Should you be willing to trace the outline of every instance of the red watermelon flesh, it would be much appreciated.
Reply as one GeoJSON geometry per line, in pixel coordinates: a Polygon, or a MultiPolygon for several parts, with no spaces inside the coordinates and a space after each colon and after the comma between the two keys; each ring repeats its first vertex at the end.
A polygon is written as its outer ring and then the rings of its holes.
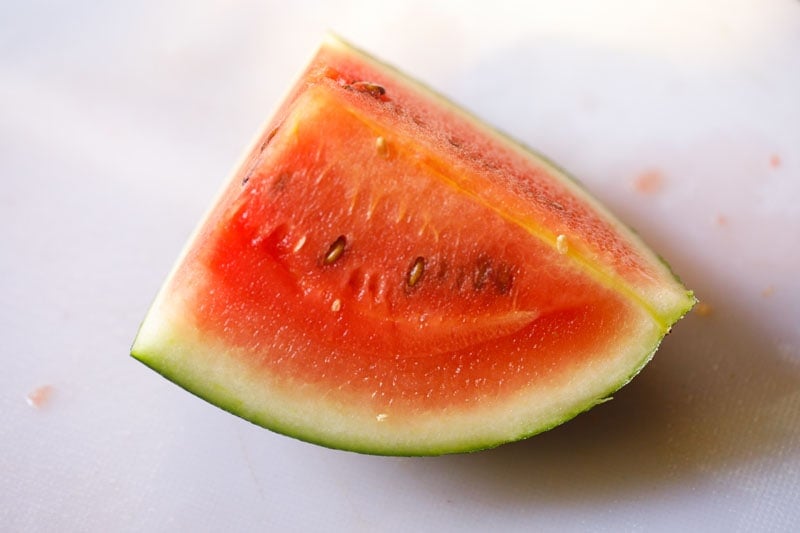
{"type": "Polygon", "coordinates": [[[670,327],[694,304],[694,298],[642,242],[556,167],[497,133],[417,83],[337,39],[329,37],[243,161],[191,241],[149,311],[133,347],[133,355],[188,390],[233,413],[278,432],[332,447],[377,454],[438,454],[486,448],[541,432],[604,400],[646,365],[670,327]]]}

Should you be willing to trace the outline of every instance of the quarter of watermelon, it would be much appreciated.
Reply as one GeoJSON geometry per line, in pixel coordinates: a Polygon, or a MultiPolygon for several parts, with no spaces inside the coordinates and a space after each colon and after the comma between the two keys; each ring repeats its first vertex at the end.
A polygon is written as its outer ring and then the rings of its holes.
{"type": "Polygon", "coordinates": [[[132,348],[133,356],[187,390],[232,413],[277,432],[330,447],[374,454],[431,455],[484,449],[542,432],[601,402],[626,383],[650,360],[666,333],[694,304],[694,297],[647,246],[560,169],[492,129],[417,82],[334,37],[328,37],[242,161],[187,246],[148,312],[132,348]]]}

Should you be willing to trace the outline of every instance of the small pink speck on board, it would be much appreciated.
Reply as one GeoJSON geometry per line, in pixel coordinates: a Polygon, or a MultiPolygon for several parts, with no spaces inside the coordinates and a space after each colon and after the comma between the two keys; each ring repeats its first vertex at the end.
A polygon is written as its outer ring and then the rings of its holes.
{"type": "Polygon", "coordinates": [[[53,388],[51,385],[45,385],[37,388],[30,392],[26,397],[27,403],[32,407],[37,409],[41,408],[48,403],[52,396],[53,388]]]}
{"type": "Polygon", "coordinates": [[[775,291],[774,286],[771,285],[767,287],[761,292],[762,297],[767,298],[771,297],[773,295],[775,291]]]}
{"type": "Polygon", "coordinates": [[[694,313],[700,316],[706,317],[712,314],[713,310],[710,304],[703,302],[699,302],[694,309],[694,313]]]}
{"type": "Polygon", "coordinates": [[[726,216],[722,214],[718,214],[715,219],[715,222],[717,226],[725,227],[728,226],[729,221],[728,220],[727,216],[726,216]]]}
{"type": "Polygon", "coordinates": [[[637,176],[633,184],[636,191],[642,194],[653,194],[657,192],[662,188],[664,179],[663,174],[657,170],[651,170],[644,172],[637,176]]]}
{"type": "Polygon", "coordinates": [[[772,154],[771,158],[770,159],[770,166],[773,168],[777,168],[781,166],[781,161],[782,163],[780,156],[777,154],[772,154]]]}

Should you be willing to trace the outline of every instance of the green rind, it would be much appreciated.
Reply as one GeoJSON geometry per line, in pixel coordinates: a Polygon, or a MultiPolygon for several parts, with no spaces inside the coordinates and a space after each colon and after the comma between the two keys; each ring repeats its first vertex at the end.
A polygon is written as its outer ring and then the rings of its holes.
{"type": "Polygon", "coordinates": [[[382,447],[363,447],[359,441],[336,441],[321,439],[317,433],[300,431],[294,428],[281,424],[280,420],[270,418],[258,413],[254,415],[248,410],[242,408],[243,401],[224,394],[212,394],[207,382],[184,379],[185,374],[178,369],[158,364],[158,354],[132,351],[132,356],[170,381],[176,384],[188,392],[225,411],[256,425],[285,436],[309,443],[333,449],[371,455],[417,457],[477,452],[491,449],[507,444],[523,440],[548,431],[607,401],[609,397],[630,382],[647,364],[655,354],[661,342],[662,336],[657,346],[653,348],[634,371],[622,382],[610,388],[596,398],[576,407],[573,411],[553,420],[546,425],[521,432],[518,436],[500,441],[465,441],[461,446],[404,448],[382,447]]]}

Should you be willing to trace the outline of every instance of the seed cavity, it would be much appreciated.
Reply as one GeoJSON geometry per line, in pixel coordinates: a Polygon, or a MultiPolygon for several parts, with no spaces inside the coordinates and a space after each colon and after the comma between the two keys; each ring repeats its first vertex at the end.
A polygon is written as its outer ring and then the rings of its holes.
{"type": "Polygon", "coordinates": [[[563,255],[567,254],[569,249],[569,245],[567,241],[567,237],[563,234],[559,234],[556,239],[556,248],[559,254],[563,255]]]}
{"type": "Polygon", "coordinates": [[[355,82],[350,86],[354,89],[359,92],[366,93],[376,98],[380,98],[386,94],[385,88],[375,83],[366,81],[358,81],[360,82],[355,82]]]}
{"type": "Polygon", "coordinates": [[[340,235],[330,246],[323,259],[323,265],[330,265],[334,263],[339,259],[340,259],[344,252],[346,244],[346,239],[344,235],[340,235]]]}
{"type": "Polygon", "coordinates": [[[515,272],[513,265],[500,260],[494,260],[488,256],[484,255],[479,257],[470,267],[458,267],[454,272],[450,269],[444,270],[440,268],[438,275],[441,279],[452,276],[453,282],[453,287],[458,293],[470,288],[476,292],[492,289],[499,295],[507,295],[511,293],[514,283],[515,272]]]}
{"type": "Polygon", "coordinates": [[[454,283],[454,287],[456,291],[460,292],[464,289],[467,279],[467,273],[463,267],[458,267],[458,268],[455,274],[454,283]]]}
{"type": "Polygon", "coordinates": [[[419,256],[415,260],[410,268],[408,272],[407,279],[407,284],[409,287],[413,287],[420,281],[424,274],[425,266],[425,261],[424,257],[419,256]]]}
{"type": "Polygon", "coordinates": [[[378,155],[384,158],[388,158],[389,153],[387,144],[383,136],[378,136],[376,140],[375,144],[378,155]]]}
{"type": "Polygon", "coordinates": [[[491,262],[489,259],[484,257],[478,260],[473,276],[473,285],[475,289],[479,290],[483,289],[492,278],[493,270],[491,262]]]}
{"type": "Polygon", "coordinates": [[[276,193],[285,190],[290,180],[290,174],[287,172],[281,172],[274,178],[271,184],[271,190],[276,193]]]}
{"type": "Polygon", "coordinates": [[[507,264],[502,264],[496,269],[493,281],[496,289],[502,295],[508,294],[510,292],[513,282],[513,274],[511,268],[507,264]]]}

